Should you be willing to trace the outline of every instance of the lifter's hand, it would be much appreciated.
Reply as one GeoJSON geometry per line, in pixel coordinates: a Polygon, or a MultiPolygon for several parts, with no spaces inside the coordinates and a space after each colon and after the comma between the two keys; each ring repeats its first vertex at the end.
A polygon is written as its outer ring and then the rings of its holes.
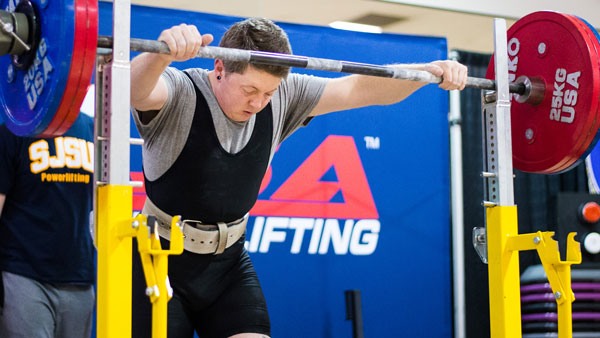
{"type": "Polygon", "coordinates": [[[169,61],[185,61],[190,59],[196,57],[201,47],[210,44],[214,39],[211,34],[201,34],[195,25],[181,24],[180,25],[172,27],[161,32],[161,33],[157,40],[165,42],[168,46],[171,52],[169,57],[169,61]]]}
{"type": "Polygon", "coordinates": [[[447,90],[452,90],[456,89],[460,90],[464,89],[467,81],[467,75],[468,71],[466,66],[452,60],[441,60],[439,61],[435,61],[424,65],[424,69],[436,76],[442,78],[442,81],[439,85],[440,88],[447,90]]]}

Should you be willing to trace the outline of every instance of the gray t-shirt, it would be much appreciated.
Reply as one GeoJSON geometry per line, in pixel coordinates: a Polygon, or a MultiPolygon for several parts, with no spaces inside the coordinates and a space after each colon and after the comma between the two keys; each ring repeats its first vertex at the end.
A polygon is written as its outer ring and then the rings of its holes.
{"type": "MultiPolygon", "coordinates": [[[[139,133],[144,140],[143,152],[143,164],[146,177],[152,181],[156,180],[168,170],[180,154],[186,142],[192,123],[196,106],[196,99],[194,87],[187,76],[180,70],[170,67],[162,75],[166,81],[169,92],[167,101],[156,117],[145,125],[140,121],[139,116],[135,110],[133,114],[134,120],[139,133]]],[[[328,79],[314,76],[295,74],[290,74],[282,83],[271,99],[273,118],[273,136],[270,160],[279,144],[301,126],[320,99],[328,79]]],[[[245,122],[236,122],[229,119],[220,108],[210,86],[207,69],[192,68],[186,70],[205,97],[210,109],[218,138],[223,148],[233,154],[242,150],[249,140],[253,130],[256,116],[245,122]]]]}

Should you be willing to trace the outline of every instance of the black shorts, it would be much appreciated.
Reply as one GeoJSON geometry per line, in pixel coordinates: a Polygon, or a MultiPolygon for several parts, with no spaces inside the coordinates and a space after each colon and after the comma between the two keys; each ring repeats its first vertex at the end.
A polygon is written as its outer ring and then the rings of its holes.
{"type": "MultiPolygon", "coordinates": [[[[240,333],[258,333],[270,336],[270,322],[265,299],[257,276],[252,263],[244,246],[245,238],[243,238],[219,255],[202,255],[184,251],[182,255],[169,256],[169,279],[174,291],[173,297],[168,304],[168,338],[192,338],[195,331],[200,338],[224,338],[240,333]]],[[[132,338],[151,338],[151,304],[145,293],[146,286],[137,248],[134,244],[133,275],[133,309],[132,338]]],[[[169,246],[169,242],[161,239],[163,249],[169,246]]]]}

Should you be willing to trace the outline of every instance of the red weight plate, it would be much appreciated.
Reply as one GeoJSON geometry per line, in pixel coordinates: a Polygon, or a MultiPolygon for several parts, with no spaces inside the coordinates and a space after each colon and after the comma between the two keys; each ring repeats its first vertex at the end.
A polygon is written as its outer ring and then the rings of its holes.
{"type": "MultiPolygon", "coordinates": [[[[511,100],[511,118],[513,162],[515,168],[522,171],[536,173],[557,173],[570,169],[578,160],[594,139],[591,133],[597,128],[600,86],[600,57],[597,50],[598,40],[589,34],[589,29],[582,24],[578,24],[569,16],[561,13],[544,11],[530,14],[517,21],[508,31],[509,80],[513,81],[520,76],[537,77],[544,81],[546,87],[543,101],[538,106],[511,100]]],[[[491,59],[487,74],[487,78],[494,78],[494,58],[491,59]]]]}
{"type": "Polygon", "coordinates": [[[85,53],[78,87],[79,89],[73,97],[69,112],[62,124],[59,126],[53,134],[62,134],[67,131],[77,118],[81,110],[81,106],[87,94],[92,77],[94,72],[94,68],[96,60],[97,42],[98,36],[98,4],[97,0],[88,0],[87,9],[87,29],[85,29],[86,36],[85,41],[85,53]]]}
{"type": "MultiPolygon", "coordinates": [[[[551,173],[559,173],[569,170],[581,162],[593,147],[597,141],[598,129],[600,126],[598,117],[600,113],[600,104],[594,108],[592,105],[589,114],[587,115],[588,119],[586,122],[581,121],[582,125],[581,132],[577,138],[577,142],[573,146],[572,156],[565,160],[561,165],[557,165],[555,169],[551,173]]],[[[574,16],[563,14],[578,28],[583,38],[587,41],[590,55],[600,55],[600,43],[597,36],[587,23],[574,16]]]]}
{"type": "MultiPolygon", "coordinates": [[[[589,115],[590,118],[587,125],[588,127],[588,133],[586,138],[582,137],[580,153],[576,161],[565,170],[567,170],[580,163],[592,150],[600,138],[600,134],[598,131],[600,127],[600,105],[599,103],[595,115],[591,113],[589,115]]],[[[600,56],[600,36],[596,29],[585,20],[569,14],[569,17],[575,24],[580,26],[582,32],[586,32],[590,42],[589,46],[591,54],[595,53],[600,56]]],[[[596,93],[596,97],[600,95],[600,93],[596,93]]]]}
{"type": "Polygon", "coordinates": [[[74,8],[75,16],[75,24],[74,51],[65,91],[54,117],[48,126],[40,135],[44,137],[50,137],[64,134],[70,127],[76,119],[80,111],[80,107],[87,92],[94,68],[96,49],[97,49],[98,23],[97,1],[89,0],[76,0],[74,8]]]}
{"type": "MultiPolygon", "coordinates": [[[[581,132],[577,138],[577,141],[573,143],[573,150],[570,157],[566,158],[564,162],[553,169],[551,173],[559,173],[569,170],[580,163],[591,150],[598,140],[598,129],[600,126],[600,119],[598,118],[600,113],[600,104],[595,107],[590,106],[591,109],[587,115],[588,120],[584,122],[580,120],[581,126],[581,132]]],[[[591,30],[589,25],[584,21],[572,15],[562,14],[567,18],[577,27],[581,34],[582,38],[586,40],[590,55],[598,55],[600,60],[600,43],[595,32],[591,30]]]]}
{"type": "MultiPolygon", "coordinates": [[[[598,77],[600,66],[599,45],[598,40],[588,26],[584,24],[573,16],[565,15],[575,25],[580,36],[585,42],[581,52],[583,57],[579,60],[573,59],[573,66],[576,66],[576,62],[588,62],[585,58],[589,55],[590,64],[585,63],[581,64],[582,73],[589,71],[594,86],[587,87],[586,81],[573,82],[579,84],[580,88],[565,89],[563,98],[563,106],[567,104],[567,107],[560,108],[562,112],[568,112],[577,114],[572,123],[571,131],[565,129],[561,130],[566,133],[573,132],[570,141],[564,149],[565,153],[565,159],[562,164],[550,169],[547,173],[559,173],[569,170],[579,163],[584,157],[586,152],[590,149],[595,142],[600,120],[598,118],[600,104],[598,100],[598,93],[600,89],[598,85],[598,77]],[[568,107],[569,98],[573,99],[575,94],[578,102],[573,101],[572,108],[568,107]],[[588,88],[589,95],[580,89],[582,86],[588,88]],[[572,146],[570,153],[567,146],[572,146]]],[[[562,86],[552,82],[552,104],[556,106],[556,100],[561,99],[557,93],[562,86]]],[[[569,82],[565,81],[564,87],[568,87],[569,82]]]]}
{"type": "Polygon", "coordinates": [[[57,131],[59,133],[65,133],[75,121],[81,111],[81,106],[88,92],[95,69],[98,38],[98,27],[99,23],[98,10],[98,0],[88,0],[87,8],[88,18],[87,22],[85,50],[84,62],[78,88],[79,86],[80,89],[74,99],[71,107],[71,111],[65,121],[57,131]]]}

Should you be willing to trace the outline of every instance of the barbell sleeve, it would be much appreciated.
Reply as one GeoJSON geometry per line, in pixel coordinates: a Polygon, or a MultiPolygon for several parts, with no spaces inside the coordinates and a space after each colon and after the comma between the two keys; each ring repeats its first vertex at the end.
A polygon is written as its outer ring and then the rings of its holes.
{"type": "MultiPolygon", "coordinates": [[[[438,84],[442,82],[441,78],[437,77],[426,71],[404,68],[397,66],[386,66],[303,56],[256,51],[210,46],[203,46],[197,54],[197,58],[220,59],[230,61],[234,61],[290,67],[373,76],[438,84]]],[[[130,47],[132,51],[162,54],[170,54],[169,48],[165,42],[153,40],[130,38],[130,47]]],[[[495,81],[488,79],[468,77],[466,87],[491,90],[497,89],[495,81]]],[[[98,47],[112,49],[112,36],[98,36],[98,47]]],[[[510,93],[525,94],[525,85],[521,83],[511,83],[509,87],[510,93]]]]}

